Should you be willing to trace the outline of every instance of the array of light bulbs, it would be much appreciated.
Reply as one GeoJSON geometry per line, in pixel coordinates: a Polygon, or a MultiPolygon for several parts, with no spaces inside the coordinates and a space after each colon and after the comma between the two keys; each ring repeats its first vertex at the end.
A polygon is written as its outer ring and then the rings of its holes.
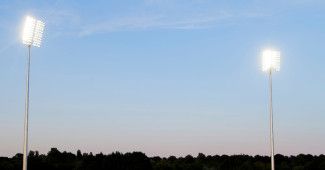
{"type": "Polygon", "coordinates": [[[268,72],[269,71],[280,71],[280,52],[275,50],[267,49],[262,52],[262,71],[268,72]]]}
{"type": "Polygon", "coordinates": [[[44,29],[45,25],[43,21],[37,20],[34,18],[30,16],[27,16],[25,20],[23,32],[22,37],[22,42],[28,46],[33,46],[40,47],[42,39],[44,29]]]}

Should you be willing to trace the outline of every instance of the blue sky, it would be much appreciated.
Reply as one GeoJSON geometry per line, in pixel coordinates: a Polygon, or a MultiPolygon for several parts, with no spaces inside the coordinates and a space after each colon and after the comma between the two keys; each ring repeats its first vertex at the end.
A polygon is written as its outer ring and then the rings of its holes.
{"type": "Polygon", "coordinates": [[[282,55],[281,71],[274,75],[274,113],[276,152],[287,155],[303,153],[320,154],[325,152],[325,109],[324,105],[325,87],[324,49],[325,43],[325,3],[320,0],[312,0],[264,1],[260,0],[236,1],[186,0],[90,1],[31,1],[5,0],[0,2],[0,140],[0,155],[9,156],[22,151],[23,124],[25,85],[25,69],[27,49],[20,41],[23,20],[25,15],[29,14],[41,19],[46,23],[44,39],[42,47],[32,49],[30,130],[30,149],[45,153],[52,147],[73,152],[79,149],[85,152],[100,152],[109,153],[113,151],[142,151],[151,156],[155,155],[166,156],[172,155],[181,156],[189,154],[195,155],[200,152],[207,154],[268,154],[268,149],[267,76],[261,71],[260,54],[262,49],[270,47],[280,50],[282,55]]]}

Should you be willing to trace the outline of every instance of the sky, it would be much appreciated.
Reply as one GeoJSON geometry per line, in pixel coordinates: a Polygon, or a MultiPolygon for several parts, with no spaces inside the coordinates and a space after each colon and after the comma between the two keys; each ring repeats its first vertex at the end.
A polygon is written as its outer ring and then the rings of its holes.
{"type": "Polygon", "coordinates": [[[46,25],[41,48],[32,48],[30,99],[29,149],[46,153],[53,147],[74,153],[79,149],[83,152],[104,153],[141,151],[150,156],[184,156],[190,154],[195,156],[199,153],[210,154],[230,154],[269,155],[268,78],[261,70],[261,51],[266,48],[273,48],[281,51],[281,71],[273,74],[274,124],[275,136],[275,152],[287,155],[296,155],[300,153],[317,155],[325,153],[325,104],[325,66],[324,50],[325,44],[325,2],[321,0],[275,0],[271,1],[255,0],[236,1],[222,0],[113,0],[109,1],[63,0],[35,1],[11,0],[1,0],[0,6],[0,156],[12,156],[22,151],[27,49],[21,42],[22,27],[25,16],[30,15],[44,21],[46,25]]]}

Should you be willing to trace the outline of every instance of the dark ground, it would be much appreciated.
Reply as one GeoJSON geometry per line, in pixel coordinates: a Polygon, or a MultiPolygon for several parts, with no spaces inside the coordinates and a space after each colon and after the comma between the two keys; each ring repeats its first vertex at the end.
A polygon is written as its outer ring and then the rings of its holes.
{"type": "MultiPolygon", "coordinates": [[[[68,152],[60,152],[57,148],[52,148],[47,155],[40,154],[36,151],[31,151],[28,158],[28,169],[31,170],[270,170],[270,158],[266,156],[230,155],[232,156],[222,155],[206,156],[203,154],[199,154],[195,157],[189,155],[185,157],[181,157],[177,158],[173,156],[167,158],[153,157],[149,158],[144,153],[138,152],[126,153],[124,154],[117,152],[111,154],[105,155],[101,153],[94,155],[91,153],[81,153],[79,150],[76,155],[68,152]]],[[[279,154],[275,156],[276,170],[325,170],[325,156],[321,155],[317,156],[300,154],[296,156],[284,156],[279,154]]],[[[0,157],[0,170],[22,170],[22,154],[16,154],[13,158],[0,157]]]]}

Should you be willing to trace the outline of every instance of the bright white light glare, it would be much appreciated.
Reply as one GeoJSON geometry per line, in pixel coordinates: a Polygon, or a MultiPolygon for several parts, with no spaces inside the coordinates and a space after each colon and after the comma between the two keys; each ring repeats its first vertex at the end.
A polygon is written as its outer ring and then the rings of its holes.
{"type": "Polygon", "coordinates": [[[278,51],[267,49],[262,52],[262,71],[266,71],[264,72],[271,70],[279,71],[280,69],[280,52],[278,51]]]}
{"type": "Polygon", "coordinates": [[[25,22],[22,37],[23,44],[25,44],[29,46],[34,45],[32,46],[40,47],[42,39],[44,28],[45,24],[42,21],[34,19],[33,17],[27,16],[25,20],[25,22]]]}

